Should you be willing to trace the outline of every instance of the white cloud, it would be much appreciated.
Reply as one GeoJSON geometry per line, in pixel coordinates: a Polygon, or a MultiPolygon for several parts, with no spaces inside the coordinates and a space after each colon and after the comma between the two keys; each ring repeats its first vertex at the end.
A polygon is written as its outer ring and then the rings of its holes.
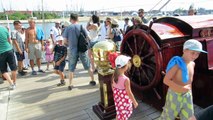
{"type": "MultiPolygon", "coordinates": [[[[144,8],[146,12],[147,11],[149,10],[156,4],[161,0],[134,0],[135,1],[127,0],[43,0],[44,1],[44,9],[47,10],[61,10],[59,11],[66,10],[79,10],[80,8],[84,8],[84,10],[105,10],[116,11],[133,10],[137,10],[140,8],[144,8]]],[[[8,10],[12,9],[19,10],[27,10],[25,9],[34,10],[41,9],[41,0],[0,0],[4,8],[8,10]]],[[[194,3],[196,8],[201,7],[203,7],[207,9],[211,9],[211,5],[213,4],[213,0],[171,0],[171,2],[162,10],[173,10],[179,8],[181,8],[188,9],[191,4],[194,3]]],[[[155,9],[159,9],[167,0],[162,0],[162,1],[155,9]]],[[[2,11],[1,8],[0,11],[2,11]]]]}

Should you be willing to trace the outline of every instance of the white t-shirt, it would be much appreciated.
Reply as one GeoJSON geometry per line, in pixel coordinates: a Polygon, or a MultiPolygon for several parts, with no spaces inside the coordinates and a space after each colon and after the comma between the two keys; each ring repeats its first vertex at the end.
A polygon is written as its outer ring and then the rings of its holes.
{"type": "Polygon", "coordinates": [[[99,39],[100,41],[104,41],[107,36],[106,37],[107,33],[107,30],[104,24],[102,24],[100,30],[100,34],[99,39]]]}
{"type": "Polygon", "coordinates": [[[91,40],[92,42],[93,40],[93,42],[98,40],[99,28],[97,24],[92,24],[94,25],[98,28],[95,30],[93,29],[89,30],[89,36],[91,40]]]}
{"type": "Polygon", "coordinates": [[[61,35],[61,29],[60,28],[56,28],[54,25],[50,30],[50,34],[54,35],[53,36],[53,41],[56,42],[56,37],[59,35],[61,35]]]}

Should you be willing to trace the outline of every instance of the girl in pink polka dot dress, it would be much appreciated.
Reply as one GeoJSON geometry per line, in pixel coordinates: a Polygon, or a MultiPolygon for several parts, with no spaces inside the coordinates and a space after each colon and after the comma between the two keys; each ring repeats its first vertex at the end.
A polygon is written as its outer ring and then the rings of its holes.
{"type": "Polygon", "coordinates": [[[54,66],[53,59],[54,56],[53,51],[53,44],[52,46],[51,40],[48,39],[46,42],[45,49],[46,52],[45,55],[47,63],[47,68],[46,69],[48,72],[49,68],[49,64],[52,63],[53,63],[53,67],[54,66]]]}
{"type": "Polygon", "coordinates": [[[113,92],[114,101],[116,109],[116,119],[119,120],[129,120],[127,119],[131,116],[133,109],[132,103],[134,106],[135,109],[138,105],[138,104],[133,95],[131,91],[130,85],[130,81],[128,77],[124,74],[128,69],[129,60],[131,59],[131,58],[124,55],[120,55],[116,58],[115,62],[116,68],[112,82],[112,86],[113,92]]]}

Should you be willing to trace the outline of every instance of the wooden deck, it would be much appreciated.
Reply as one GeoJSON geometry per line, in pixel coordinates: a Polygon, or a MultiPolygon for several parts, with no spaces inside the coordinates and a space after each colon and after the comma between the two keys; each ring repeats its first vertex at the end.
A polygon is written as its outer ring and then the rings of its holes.
{"type": "MultiPolygon", "coordinates": [[[[99,89],[99,85],[93,86],[88,85],[90,79],[88,76],[86,71],[84,71],[81,64],[78,64],[75,74],[74,81],[73,79],[74,88],[71,92],[67,90],[67,85],[62,87],[57,87],[56,85],[59,81],[59,77],[51,72],[52,70],[43,74],[41,73],[36,76],[33,76],[28,73],[28,75],[24,77],[18,76],[17,84],[17,88],[12,91],[7,90],[8,85],[7,81],[0,85],[0,120],[99,120],[92,110],[92,106],[98,103],[100,99],[99,89]]],[[[138,100],[139,104],[140,103],[138,108],[134,110],[134,112],[130,120],[155,120],[160,116],[160,112],[148,105],[138,100]]],[[[195,106],[195,112],[199,111],[201,108],[195,106]]],[[[95,78],[98,84],[97,75],[96,73],[95,78]]],[[[43,70],[47,66],[43,65],[43,70]]],[[[67,70],[65,73],[69,76],[67,70]]],[[[66,80],[68,84],[68,79],[66,79],[66,80]]],[[[28,72],[31,72],[30,69],[28,72]]]]}

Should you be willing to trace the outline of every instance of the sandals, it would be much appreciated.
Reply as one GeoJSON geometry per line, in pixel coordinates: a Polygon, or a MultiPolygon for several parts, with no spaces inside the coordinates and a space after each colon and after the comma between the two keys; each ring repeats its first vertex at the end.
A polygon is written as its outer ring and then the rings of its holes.
{"type": "Polygon", "coordinates": [[[67,83],[63,80],[61,80],[61,82],[56,85],[58,86],[63,86],[67,83]]]}
{"type": "Polygon", "coordinates": [[[90,81],[90,83],[88,83],[92,86],[95,86],[96,84],[96,82],[94,81],[90,81]]]}

